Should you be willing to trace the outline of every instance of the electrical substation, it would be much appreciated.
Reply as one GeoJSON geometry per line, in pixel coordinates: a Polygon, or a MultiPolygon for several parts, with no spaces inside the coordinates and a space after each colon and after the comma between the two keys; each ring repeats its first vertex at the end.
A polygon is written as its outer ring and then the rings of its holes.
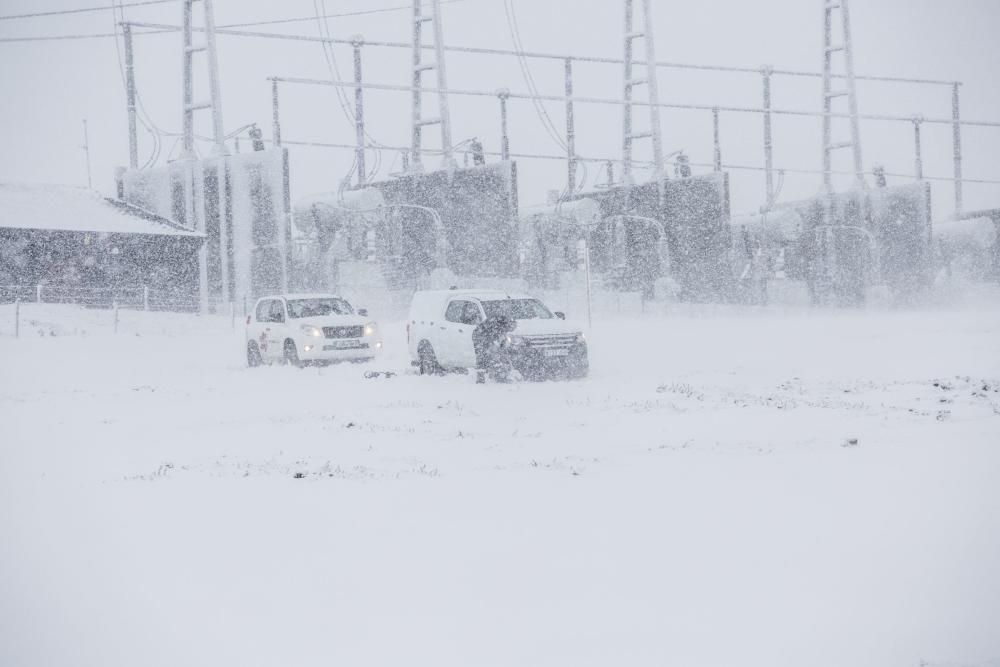
{"type": "Polygon", "coordinates": [[[130,165],[118,175],[121,199],[207,235],[199,255],[199,305],[204,310],[278,291],[339,291],[391,309],[405,302],[415,288],[502,285],[540,292],[579,312],[587,304],[670,301],[763,303],[775,298],[774,283],[793,287],[814,305],[861,305],[877,290],[893,302],[917,301],[943,268],[968,267],[974,280],[996,281],[1000,272],[1000,208],[968,212],[963,205],[963,127],[1000,128],[1000,122],[962,119],[959,82],[855,75],[849,0],[817,0],[817,45],[817,71],[677,64],[657,59],[652,0],[621,0],[620,58],[450,46],[440,0],[415,0],[406,18],[412,30],[410,43],[371,40],[357,35],[293,35],[214,27],[212,0],[184,0],[180,25],[127,22],[122,27],[129,115],[130,165]],[[256,125],[226,133],[216,43],[224,39],[309,41],[319,43],[332,61],[334,47],[351,50],[353,76],[340,77],[344,62],[325,79],[262,71],[260,84],[271,100],[269,138],[256,125]],[[183,149],[178,159],[159,167],[138,164],[135,41],[140,31],[177,32],[183,67],[183,149]],[[780,197],[785,172],[774,164],[775,118],[810,118],[823,127],[814,176],[817,196],[787,202],[780,197]],[[282,140],[296,129],[286,124],[285,92],[294,87],[332,89],[354,132],[340,143],[282,140]],[[664,69],[715,69],[760,80],[762,101],[740,106],[694,105],[660,86],[664,69]],[[857,88],[858,80],[926,86],[950,97],[952,115],[947,117],[862,114],[857,88]],[[864,154],[861,121],[913,126],[914,174],[887,174],[864,154]],[[329,173],[329,191],[306,196],[289,188],[294,152],[305,144],[354,154],[350,175],[329,173]],[[446,63],[469,52],[515,59],[525,74],[526,92],[514,92],[485,72],[480,89],[449,88],[446,63]],[[712,136],[683,138],[711,146],[712,162],[696,164],[683,152],[665,153],[661,111],[681,108],[712,119],[712,136]],[[761,119],[763,162],[758,165],[727,165],[720,126],[728,115],[750,115],[761,119]],[[380,130],[367,124],[366,96],[375,90],[408,105],[410,146],[388,146],[371,139],[380,130]],[[514,104],[535,107],[538,121],[565,153],[512,152],[508,109],[514,104]],[[479,118],[480,137],[499,137],[499,150],[486,150],[477,139],[454,142],[451,111],[454,98],[495,99],[496,116],[479,118]],[[535,160],[560,160],[566,165],[566,181],[551,183],[546,203],[519,201],[518,164],[535,160]],[[950,177],[925,178],[920,131],[929,124],[952,128],[953,158],[950,177]],[[407,84],[367,80],[364,61],[387,49],[410,51],[407,84]],[[815,81],[817,107],[810,111],[772,106],[772,85],[787,77],[815,81]],[[621,68],[620,87],[600,97],[575,94],[574,81],[586,67],[597,63],[621,68]],[[765,188],[756,211],[732,211],[730,189],[747,171],[763,172],[765,188]],[[578,138],[588,132],[618,133],[621,155],[594,157],[577,154],[578,138]],[[540,61],[562,63],[565,87],[562,95],[541,94],[530,71],[540,61]],[[590,127],[579,121],[581,107],[615,107],[621,121],[614,127],[590,127]],[[210,115],[212,155],[195,155],[195,115],[210,115]],[[384,151],[402,155],[402,168],[393,174],[375,173],[370,160],[384,151]],[[850,155],[852,187],[835,189],[834,155],[850,155]],[[951,214],[938,221],[932,212],[932,198],[952,199],[951,214]],[[196,78],[208,83],[208,100],[192,96],[196,78]],[[233,151],[241,135],[252,139],[252,152],[233,151]],[[562,124],[542,103],[562,105],[562,124]],[[581,169],[600,177],[581,185],[581,169]]]}

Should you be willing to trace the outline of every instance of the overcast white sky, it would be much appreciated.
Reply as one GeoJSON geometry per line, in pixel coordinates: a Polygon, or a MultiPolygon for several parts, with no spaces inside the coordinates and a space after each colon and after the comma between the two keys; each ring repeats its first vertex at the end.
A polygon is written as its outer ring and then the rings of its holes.
{"type": "MultiPolygon", "coordinates": [[[[127,163],[126,102],[113,38],[44,42],[0,42],[0,82],[5,97],[0,109],[0,137],[6,158],[0,162],[0,181],[86,184],[80,119],[89,119],[94,187],[112,193],[114,166],[127,163]]],[[[1000,120],[1000,1],[988,0],[855,0],[852,9],[857,73],[961,80],[963,118],[1000,120]]],[[[822,0],[654,0],[657,57],[669,61],[818,70],[820,65],[822,0]]],[[[224,116],[227,130],[257,121],[270,137],[270,75],[330,77],[319,45],[219,36],[224,116]]],[[[621,0],[513,0],[526,49],[621,57],[621,0]]],[[[180,130],[180,34],[136,37],[136,76],[144,106],[158,127],[167,131],[180,130]]],[[[329,87],[285,86],[282,91],[284,138],[352,143],[354,132],[329,87]]],[[[761,103],[760,76],[667,70],[660,71],[661,100],[670,102],[757,106],[761,103]]],[[[501,0],[461,0],[443,5],[446,40],[451,45],[512,47],[501,0]]],[[[950,87],[865,83],[859,86],[861,112],[950,116],[950,87]]],[[[448,64],[450,87],[526,91],[514,59],[450,54],[448,64]]],[[[351,152],[292,147],[292,198],[333,188],[351,166],[351,152]]],[[[913,172],[912,126],[873,121],[861,125],[866,168],[881,162],[890,172],[913,172]]],[[[819,119],[775,117],[775,165],[792,169],[816,169],[820,161],[819,119]]],[[[0,38],[108,32],[114,28],[111,11],[19,20],[0,20],[0,38]]],[[[697,162],[712,161],[710,113],[666,110],[661,113],[666,151],[683,149],[697,162]]],[[[577,110],[578,153],[588,156],[620,157],[620,109],[580,106],[577,110]]],[[[370,92],[366,98],[370,132],[380,143],[408,145],[409,96],[403,93],[370,92]]],[[[724,113],[722,117],[723,160],[740,166],[763,164],[761,117],[724,113]]],[[[216,0],[217,24],[313,16],[313,0],[216,0]]],[[[498,150],[498,113],[495,99],[452,98],[455,141],[478,135],[488,150],[498,150]]],[[[964,129],[965,177],[1000,180],[1000,128],[964,129]]],[[[330,19],[334,37],[362,34],[369,39],[409,40],[407,11],[330,19]]],[[[527,102],[511,101],[511,150],[533,153],[560,153],[527,102]]],[[[559,162],[521,161],[521,203],[543,201],[546,190],[564,187],[565,164],[559,162]]],[[[365,77],[371,81],[407,83],[408,50],[365,48],[365,77]]],[[[607,98],[621,96],[621,71],[615,66],[577,64],[576,94],[607,98]]],[[[820,79],[775,78],[774,107],[816,110],[820,102],[820,79]]],[[[945,125],[924,126],[925,175],[951,176],[951,128],[945,125]]],[[[755,210],[763,200],[763,177],[757,172],[732,171],[733,210],[755,210]]],[[[95,6],[108,0],[0,0],[0,15],[95,6]]],[[[126,9],[129,20],[179,24],[181,2],[126,9]]],[[[562,64],[550,61],[530,61],[531,69],[543,93],[562,95],[562,64]]],[[[1000,186],[966,184],[966,208],[1000,207],[1000,186]]],[[[404,5],[406,0],[326,0],[328,14],[404,5]]],[[[819,175],[786,176],[781,200],[809,196],[819,187],[819,175]]],[[[950,183],[933,184],[936,213],[950,213],[953,197],[950,183]]],[[[316,35],[315,20],[251,29],[316,35]]],[[[398,155],[385,151],[380,177],[399,168],[398,155]]],[[[350,71],[350,48],[337,46],[336,56],[346,77],[350,71]]],[[[149,136],[139,130],[142,161],[153,149],[149,136]]],[[[561,104],[547,105],[554,122],[561,127],[564,118],[561,104]]],[[[201,114],[199,132],[209,134],[207,115],[201,114]]],[[[437,146],[437,134],[428,131],[427,146],[437,146]]],[[[590,183],[599,176],[593,166],[587,171],[590,183]]],[[[849,169],[846,154],[836,167],[849,169]]],[[[834,128],[846,138],[847,124],[834,128]]]]}

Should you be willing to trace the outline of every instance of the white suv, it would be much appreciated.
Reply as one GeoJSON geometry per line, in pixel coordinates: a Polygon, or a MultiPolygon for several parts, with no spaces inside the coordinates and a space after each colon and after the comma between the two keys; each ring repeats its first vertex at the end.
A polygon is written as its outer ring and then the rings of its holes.
{"type": "Polygon", "coordinates": [[[347,301],[335,295],[323,294],[288,294],[264,297],[258,300],[247,320],[245,345],[248,365],[254,367],[266,362],[282,361],[292,365],[314,362],[329,362],[342,360],[359,361],[371,359],[382,349],[382,343],[378,336],[378,325],[369,319],[365,310],[355,311],[347,301]]]}
{"type": "Polygon", "coordinates": [[[587,375],[589,367],[587,346],[581,327],[566,321],[563,313],[550,311],[541,301],[533,297],[492,290],[453,290],[419,291],[414,294],[406,327],[408,346],[412,364],[419,367],[421,374],[433,374],[441,371],[474,368],[477,363],[472,331],[488,318],[507,317],[517,325],[506,337],[505,346],[512,365],[522,376],[531,379],[558,377],[582,378],[587,375]]]}

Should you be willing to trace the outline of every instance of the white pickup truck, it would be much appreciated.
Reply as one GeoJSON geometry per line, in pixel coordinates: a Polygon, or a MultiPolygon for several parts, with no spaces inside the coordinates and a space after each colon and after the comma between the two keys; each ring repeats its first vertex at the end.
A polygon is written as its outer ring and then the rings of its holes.
{"type": "Polygon", "coordinates": [[[550,311],[539,299],[530,296],[491,290],[453,290],[419,291],[414,295],[406,326],[408,346],[412,364],[419,367],[421,374],[432,374],[448,370],[470,369],[477,366],[476,351],[473,342],[473,330],[488,318],[505,317],[515,321],[516,327],[506,337],[505,348],[513,367],[526,379],[543,379],[557,377],[580,378],[587,376],[589,368],[587,344],[581,327],[565,320],[563,313],[550,311]]]}
{"type": "Polygon", "coordinates": [[[297,366],[307,363],[322,363],[342,360],[359,361],[371,359],[381,351],[382,345],[376,323],[368,318],[365,310],[355,311],[349,303],[339,296],[327,294],[286,294],[263,297],[257,301],[253,310],[247,317],[245,343],[248,366],[253,367],[278,361],[297,366]]]}

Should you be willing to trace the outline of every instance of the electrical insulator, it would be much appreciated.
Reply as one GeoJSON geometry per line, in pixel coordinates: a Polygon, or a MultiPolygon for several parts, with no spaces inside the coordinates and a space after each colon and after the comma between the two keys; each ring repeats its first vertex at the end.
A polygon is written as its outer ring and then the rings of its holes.
{"type": "Polygon", "coordinates": [[[253,143],[253,151],[265,151],[262,131],[254,125],[249,131],[249,135],[253,143]]]}

